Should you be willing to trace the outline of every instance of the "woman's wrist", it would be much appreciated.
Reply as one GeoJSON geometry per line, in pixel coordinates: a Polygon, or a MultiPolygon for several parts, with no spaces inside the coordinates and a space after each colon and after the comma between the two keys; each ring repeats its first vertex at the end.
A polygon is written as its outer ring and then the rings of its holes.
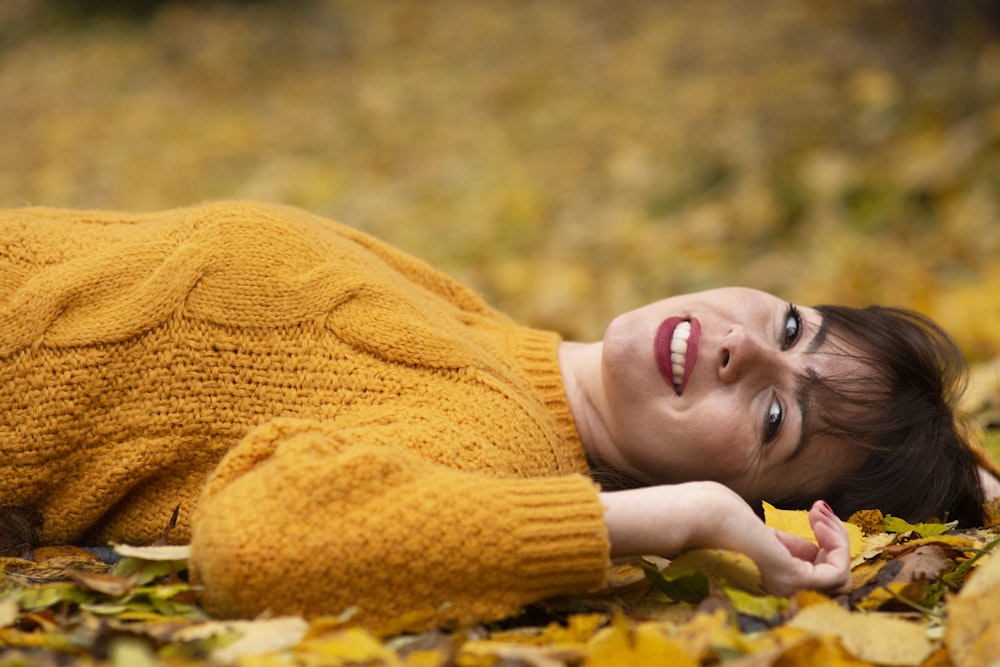
{"type": "Polygon", "coordinates": [[[665,485],[611,492],[601,492],[601,500],[605,507],[605,519],[613,558],[647,555],[669,555],[691,548],[713,546],[719,528],[736,503],[746,505],[736,494],[724,486],[714,482],[692,482],[675,485],[665,485]]]}

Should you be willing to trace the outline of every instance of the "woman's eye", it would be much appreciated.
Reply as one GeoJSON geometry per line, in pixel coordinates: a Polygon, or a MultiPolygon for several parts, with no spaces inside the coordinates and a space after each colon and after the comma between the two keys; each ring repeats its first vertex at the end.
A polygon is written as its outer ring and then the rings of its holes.
{"type": "Polygon", "coordinates": [[[764,444],[767,445],[775,438],[783,422],[783,409],[780,402],[775,397],[771,402],[765,419],[764,428],[764,444]]]}
{"type": "Polygon", "coordinates": [[[787,349],[792,346],[801,334],[802,326],[802,317],[797,307],[789,303],[784,320],[784,326],[782,336],[782,349],[787,349]]]}

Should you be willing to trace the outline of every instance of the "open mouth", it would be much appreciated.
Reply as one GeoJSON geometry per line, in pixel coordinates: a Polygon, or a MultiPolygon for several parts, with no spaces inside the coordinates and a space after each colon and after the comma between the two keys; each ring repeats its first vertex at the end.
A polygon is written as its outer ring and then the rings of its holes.
{"type": "Polygon", "coordinates": [[[682,392],[684,376],[686,354],[688,349],[688,342],[691,331],[691,325],[690,321],[681,321],[674,329],[670,343],[671,373],[674,387],[678,395],[682,392]]]}
{"type": "Polygon", "coordinates": [[[666,382],[671,385],[677,395],[682,395],[697,359],[698,342],[700,337],[700,324],[696,318],[685,319],[672,317],[665,320],[658,328],[654,342],[654,355],[660,372],[666,382]]]}

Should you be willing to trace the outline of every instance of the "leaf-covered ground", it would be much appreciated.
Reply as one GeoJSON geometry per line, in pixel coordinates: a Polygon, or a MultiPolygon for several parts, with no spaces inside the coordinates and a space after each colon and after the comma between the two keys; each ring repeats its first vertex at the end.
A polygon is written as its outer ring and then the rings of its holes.
{"type": "MultiPolygon", "coordinates": [[[[221,198],[254,198],[296,204],[374,232],[474,285],[494,304],[526,323],[591,340],[616,313],[669,294],[727,284],[755,285],[800,302],[888,303],[916,308],[938,319],[953,333],[976,368],[966,404],[995,452],[1000,452],[1000,108],[1000,13],[992,0],[709,1],[569,0],[173,2],[94,0],[3,0],[0,14],[0,207],[29,204],[150,210],[221,198]]],[[[746,597],[718,581],[698,605],[666,602],[664,588],[677,593],[676,580],[625,567],[613,595],[543,606],[497,627],[405,638],[368,638],[330,618],[307,628],[298,620],[260,622],[249,635],[277,641],[307,633],[296,649],[285,647],[278,664],[336,664],[347,656],[388,664],[603,664],[648,664],[644,651],[676,651],[703,664],[736,658],[752,665],[880,662],[971,665],[996,647],[998,611],[981,591],[997,587],[996,562],[975,556],[992,542],[994,530],[917,542],[909,532],[893,533],[897,545],[875,548],[873,563],[858,564],[856,591],[836,608],[810,594],[783,601],[746,597]],[[921,638],[886,643],[914,651],[901,658],[868,653],[861,613],[895,619],[875,634],[921,638]]],[[[0,605],[0,643],[13,647],[0,657],[11,665],[69,655],[81,660],[201,659],[239,635],[240,629],[201,618],[182,582],[148,589],[138,580],[100,580],[101,565],[42,553],[36,562],[5,561],[12,596],[0,605]]]]}
{"type": "MultiPolygon", "coordinates": [[[[292,616],[236,621],[211,620],[196,604],[196,590],[186,583],[186,547],[117,548],[124,557],[111,567],[85,551],[69,548],[38,549],[30,559],[7,558],[1,562],[6,580],[0,603],[0,665],[106,664],[128,666],[167,664],[461,666],[466,667],[579,665],[593,667],[726,664],[759,667],[785,665],[948,665],[986,667],[1000,654],[1000,558],[993,555],[1000,533],[997,529],[955,531],[951,524],[910,525],[872,510],[852,518],[853,583],[851,592],[832,597],[807,591],[785,599],[762,594],[757,571],[747,558],[722,551],[692,551],[673,560],[649,559],[616,566],[608,589],[592,596],[547,601],[526,610],[522,616],[496,624],[380,638],[350,623],[350,609],[338,617],[306,620],[292,616]]],[[[768,523],[801,534],[808,521],[804,513],[767,509],[768,523]]]]}

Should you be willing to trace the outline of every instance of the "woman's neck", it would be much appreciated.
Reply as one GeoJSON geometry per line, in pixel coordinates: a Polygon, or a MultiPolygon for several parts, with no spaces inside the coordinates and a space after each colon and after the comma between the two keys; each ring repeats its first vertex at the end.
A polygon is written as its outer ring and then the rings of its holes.
{"type": "Polygon", "coordinates": [[[606,455],[615,449],[610,444],[610,436],[603,419],[604,412],[601,367],[602,343],[583,343],[564,341],[559,344],[558,357],[561,374],[569,406],[588,461],[594,466],[614,466],[615,462],[606,455]]]}

